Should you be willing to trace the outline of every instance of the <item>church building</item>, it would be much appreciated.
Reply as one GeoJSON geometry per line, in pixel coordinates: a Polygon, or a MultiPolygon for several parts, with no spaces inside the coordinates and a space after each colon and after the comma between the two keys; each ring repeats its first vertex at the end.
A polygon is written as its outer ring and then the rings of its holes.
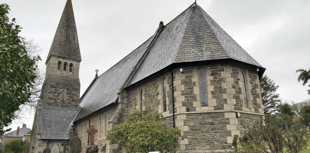
{"type": "Polygon", "coordinates": [[[45,81],[42,87],[41,99],[38,103],[33,128],[30,153],[85,153],[89,146],[96,146],[99,153],[116,153],[117,145],[114,141],[111,145],[106,134],[116,125],[126,121],[128,115],[136,111],[147,109],[151,109],[153,113],[162,113],[165,119],[164,124],[170,127],[178,128],[187,138],[179,141],[179,153],[208,152],[223,152],[231,147],[234,137],[243,137],[246,127],[263,118],[264,114],[259,81],[266,70],[226,33],[199,5],[194,3],[167,24],[161,22],[153,35],[125,57],[101,75],[97,75],[84,93],[80,95],[79,67],[84,50],[80,51],[76,25],[71,0],[67,0],[66,4],[53,40],[46,62],[46,72],[45,81]]]}

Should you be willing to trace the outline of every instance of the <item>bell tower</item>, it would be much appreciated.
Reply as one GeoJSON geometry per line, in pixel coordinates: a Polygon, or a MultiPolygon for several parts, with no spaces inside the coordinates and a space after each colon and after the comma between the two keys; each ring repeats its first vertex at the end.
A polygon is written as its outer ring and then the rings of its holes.
{"type": "Polygon", "coordinates": [[[67,0],[66,4],[63,12],[56,32],[46,61],[46,74],[44,83],[42,89],[41,94],[42,106],[49,106],[69,108],[76,108],[79,104],[80,91],[79,70],[79,66],[81,61],[81,57],[74,15],[71,0],[67,0]]]}

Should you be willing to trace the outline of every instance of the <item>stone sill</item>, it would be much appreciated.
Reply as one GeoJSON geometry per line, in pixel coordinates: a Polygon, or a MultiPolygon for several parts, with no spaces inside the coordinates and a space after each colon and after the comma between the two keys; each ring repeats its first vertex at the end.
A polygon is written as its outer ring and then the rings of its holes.
{"type": "MultiPolygon", "coordinates": [[[[236,113],[237,112],[243,114],[248,114],[257,115],[264,116],[264,114],[255,113],[251,112],[238,111],[234,110],[212,110],[214,111],[210,111],[206,112],[202,111],[196,112],[198,111],[193,112],[177,113],[175,113],[175,115],[179,115],[190,114],[204,114],[215,113],[219,113],[232,112],[236,113]]],[[[164,118],[173,116],[174,115],[170,114],[166,116],[164,116],[164,118]]]]}

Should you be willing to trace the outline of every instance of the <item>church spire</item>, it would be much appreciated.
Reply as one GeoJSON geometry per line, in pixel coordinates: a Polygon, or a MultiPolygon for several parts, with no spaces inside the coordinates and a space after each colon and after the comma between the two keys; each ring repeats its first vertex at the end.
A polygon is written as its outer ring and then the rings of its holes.
{"type": "Polygon", "coordinates": [[[74,15],[72,4],[71,0],[67,0],[66,4],[59,23],[57,30],[55,34],[54,39],[49,52],[46,63],[47,64],[49,60],[52,56],[55,56],[59,58],[62,58],[74,60],[79,62],[81,61],[81,57],[80,52],[78,39],[77,32],[74,15]]]}

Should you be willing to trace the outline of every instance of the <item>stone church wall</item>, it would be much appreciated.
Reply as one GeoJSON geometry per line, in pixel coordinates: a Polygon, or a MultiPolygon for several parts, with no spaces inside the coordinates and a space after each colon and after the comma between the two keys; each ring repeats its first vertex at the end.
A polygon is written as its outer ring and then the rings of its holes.
{"type": "MultiPolygon", "coordinates": [[[[204,66],[186,67],[182,68],[182,72],[179,71],[179,68],[174,70],[174,87],[175,93],[174,93],[176,113],[183,113],[187,111],[192,112],[194,111],[199,112],[204,112],[220,110],[229,110],[249,112],[262,114],[263,110],[260,91],[258,75],[256,71],[247,67],[233,66],[226,64],[214,64],[212,65],[204,66]],[[201,107],[199,94],[198,69],[206,69],[208,93],[208,107],[201,107]],[[246,89],[249,108],[245,108],[244,103],[242,87],[242,84],[240,79],[241,71],[245,74],[246,89]]],[[[126,108],[128,108],[130,113],[140,109],[140,92],[142,92],[143,109],[153,109],[153,111],[161,113],[165,116],[172,115],[171,81],[171,76],[170,71],[161,75],[152,78],[128,88],[127,91],[129,99],[126,108]],[[167,78],[167,85],[166,89],[167,93],[167,104],[168,110],[167,112],[163,112],[163,102],[162,83],[164,78],[167,78]]]]}
{"type": "MultiPolygon", "coordinates": [[[[94,125],[94,128],[98,130],[98,133],[95,134],[94,141],[95,145],[98,145],[99,151],[100,153],[104,153],[108,151],[105,151],[110,149],[109,141],[106,141],[106,136],[108,132],[109,131],[110,131],[113,125],[112,123],[109,123],[117,109],[117,105],[114,105],[102,110],[94,115],[90,117],[77,122],[75,126],[78,136],[81,141],[82,148],[82,152],[86,152],[86,148],[89,144],[89,138],[88,133],[85,132],[90,128],[90,125],[94,125]]],[[[117,148],[113,148],[111,149],[115,149],[117,148]]]]}
{"type": "Polygon", "coordinates": [[[128,110],[128,114],[130,114],[136,111],[140,110],[140,103],[141,89],[142,91],[142,106],[143,110],[146,109],[152,109],[154,113],[161,113],[165,116],[173,115],[172,114],[172,106],[171,85],[171,74],[170,72],[166,72],[162,74],[147,80],[143,82],[133,86],[128,89],[126,89],[128,94],[128,101],[129,102],[125,103],[125,106],[128,110]],[[163,79],[167,80],[166,92],[167,91],[166,101],[167,103],[166,108],[167,106],[167,110],[165,113],[163,110],[163,79]]]}
{"type": "MultiPolygon", "coordinates": [[[[224,64],[213,64],[182,67],[182,71],[179,71],[181,67],[173,69],[175,112],[175,124],[187,138],[179,142],[180,145],[179,152],[205,152],[224,151],[223,149],[230,147],[234,136],[235,135],[243,136],[247,126],[251,126],[263,117],[262,101],[261,101],[258,75],[256,70],[241,65],[230,63],[224,64]],[[206,72],[208,96],[208,107],[201,107],[200,99],[198,71],[203,68],[206,72]],[[244,74],[249,108],[245,108],[244,103],[241,76],[242,71],[244,74]],[[238,119],[236,113],[241,113],[238,119]]],[[[89,143],[88,136],[86,132],[90,125],[94,125],[95,129],[99,129],[95,136],[95,143],[99,148],[99,152],[113,152],[117,148],[117,144],[109,145],[109,140],[106,140],[106,134],[113,126],[126,120],[131,113],[140,110],[140,105],[141,91],[142,89],[142,109],[151,109],[157,113],[162,113],[165,118],[164,124],[169,127],[173,127],[172,98],[171,86],[172,84],[171,73],[167,70],[153,76],[125,89],[122,93],[119,99],[119,103],[108,107],[94,114],[88,118],[77,122],[75,126],[79,137],[82,143],[82,152],[84,152],[89,143]],[[167,109],[164,113],[163,106],[163,79],[165,78],[167,82],[166,88],[167,109]]]]}
{"type": "MultiPolygon", "coordinates": [[[[245,127],[253,125],[254,122],[261,119],[263,115],[263,110],[259,84],[258,72],[253,68],[233,63],[227,63],[225,64],[213,64],[182,67],[182,73],[180,67],[173,70],[174,78],[174,93],[176,126],[180,129],[182,133],[188,136],[188,138],[180,142],[180,151],[188,152],[203,151],[221,151],[231,145],[234,135],[244,136],[245,127]],[[203,68],[206,72],[208,96],[208,107],[201,107],[200,100],[198,71],[203,68]],[[241,72],[244,72],[247,97],[249,108],[245,108],[243,94],[241,78],[241,72]],[[241,113],[240,118],[235,117],[237,112],[241,113]]],[[[155,112],[162,113],[167,120],[163,122],[172,128],[173,123],[172,118],[171,77],[169,70],[134,85],[126,89],[128,96],[128,102],[125,108],[130,111],[127,113],[129,114],[140,109],[140,92],[142,92],[143,109],[151,109],[155,112]],[[167,78],[167,111],[163,113],[163,78],[167,78]]]]}
{"type": "Polygon", "coordinates": [[[44,103],[42,104],[45,106],[53,106],[69,108],[75,108],[78,106],[79,102],[80,85],[79,76],[79,62],[61,58],[51,57],[48,63],[47,62],[45,81],[42,88],[41,97],[44,103]],[[70,64],[73,64],[72,72],[69,71],[70,64]],[[60,71],[58,68],[58,64],[59,60],[61,62],[60,71]],[[64,63],[67,62],[67,66],[65,71],[64,69],[64,63]]]}
{"type": "Polygon", "coordinates": [[[46,77],[50,76],[48,75],[53,75],[64,76],[72,78],[79,78],[79,65],[80,63],[76,61],[71,60],[62,58],[60,57],[51,57],[49,61],[46,66],[46,77]],[[73,66],[73,68],[72,72],[69,72],[69,66],[72,62],[73,66]],[[64,63],[67,62],[68,64],[65,72],[64,69],[64,63]],[[58,62],[60,61],[62,63],[60,67],[60,70],[58,70],[58,62]]]}
{"type": "Polygon", "coordinates": [[[77,107],[79,103],[79,99],[80,85],[79,79],[71,79],[66,77],[54,76],[49,76],[45,81],[44,85],[43,85],[41,97],[43,100],[43,105],[46,106],[50,106],[68,108],[75,108],[77,107]]]}

